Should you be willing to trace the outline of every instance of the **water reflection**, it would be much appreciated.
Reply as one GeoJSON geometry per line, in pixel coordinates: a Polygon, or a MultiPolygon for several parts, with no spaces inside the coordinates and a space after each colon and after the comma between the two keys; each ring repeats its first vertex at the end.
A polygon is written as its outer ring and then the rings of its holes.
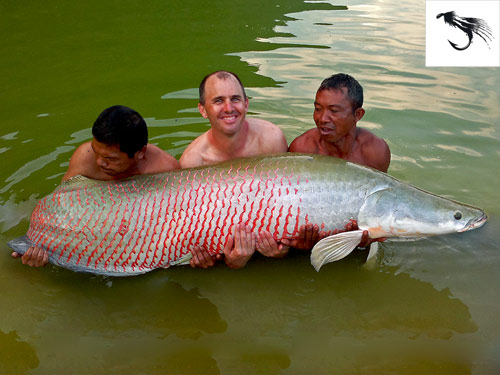
{"type": "Polygon", "coordinates": [[[0,329],[0,373],[7,375],[11,374],[16,375],[30,374],[31,370],[37,368],[39,365],[39,359],[35,350],[30,344],[20,339],[16,331],[12,331],[5,333],[0,329]]]}
{"type": "Polygon", "coordinates": [[[98,277],[89,278],[83,275],[77,275],[70,272],[60,272],[57,278],[59,284],[57,294],[61,296],[69,294],[72,298],[56,299],[58,307],[52,306],[51,313],[59,316],[51,318],[61,323],[70,325],[70,321],[73,317],[67,315],[68,309],[72,309],[76,306],[83,306],[78,315],[93,317],[82,325],[82,334],[86,334],[99,332],[104,336],[115,336],[132,337],[138,334],[160,338],[165,338],[173,334],[180,338],[191,339],[195,340],[208,333],[220,333],[225,331],[227,327],[225,322],[220,316],[216,306],[208,298],[203,298],[195,288],[187,289],[178,283],[167,280],[165,274],[156,276],[150,275],[134,279],[109,279],[98,277]]]}
{"type": "MultiPolygon", "coordinates": [[[[498,92],[490,85],[479,85],[474,76],[467,69],[431,69],[424,66],[422,52],[424,41],[423,19],[424,11],[421,3],[376,2],[369,4],[357,4],[350,6],[348,11],[311,11],[292,14],[293,20],[287,21],[285,26],[277,26],[277,31],[290,33],[290,38],[276,36],[258,40],[270,44],[277,44],[273,52],[247,51],[236,54],[249,64],[258,67],[261,74],[272,78],[278,82],[286,80],[282,87],[290,99],[296,93],[302,98],[312,98],[321,79],[335,72],[348,72],[358,79],[365,87],[366,108],[377,107],[394,110],[418,109],[427,108],[431,102],[433,111],[453,115],[457,113],[467,120],[481,120],[486,122],[490,119],[499,117],[498,92]],[[300,47],[307,44],[326,47],[330,50],[300,47]],[[405,8],[412,17],[402,17],[401,8],[405,8]],[[278,43],[296,44],[294,48],[278,46],[278,43]],[[471,102],[471,97],[478,99],[471,102]],[[354,47],[356,54],[351,53],[354,47]]],[[[476,73],[489,82],[496,76],[491,68],[476,73]]]]}
{"type": "MultiPolygon", "coordinates": [[[[205,336],[223,334],[227,329],[227,323],[221,317],[216,306],[195,288],[186,288],[177,282],[168,280],[167,271],[136,278],[114,279],[78,274],[51,266],[37,270],[28,268],[11,259],[0,265],[5,271],[0,291],[8,303],[0,304],[0,316],[9,317],[2,322],[4,327],[18,326],[24,332],[30,332],[31,341],[36,345],[42,369],[48,373],[54,373],[54,369],[61,367],[70,373],[72,369],[86,369],[88,373],[100,373],[103,368],[126,371],[124,373],[161,373],[165,368],[174,369],[179,360],[175,355],[184,345],[195,349],[190,354],[206,357],[208,362],[209,350],[202,344],[195,343],[205,336]],[[18,279],[17,286],[5,281],[10,279],[18,279]]],[[[3,362],[2,354],[10,356],[14,351],[19,351],[12,356],[12,366],[16,366],[17,358],[30,358],[32,350],[21,351],[19,346],[9,344],[13,349],[0,351],[0,367],[3,362]]],[[[192,370],[197,367],[191,361],[183,364],[192,370]]],[[[0,342],[3,346],[5,340],[0,331],[0,342]]]]}
{"type": "Polygon", "coordinates": [[[18,169],[12,174],[5,179],[6,184],[1,190],[0,188],[0,193],[4,193],[8,191],[13,186],[24,180],[29,176],[33,174],[37,171],[42,169],[50,163],[56,160],[59,155],[67,153],[74,150],[74,147],[68,146],[61,146],[56,148],[53,152],[51,152],[47,155],[41,156],[25,164],[18,169]]]}
{"type": "MultiPolygon", "coordinates": [[[[19,306],[22,300],[30,300],[30,308],[15,315],[23,321],[23,329],[33,332],[43,368],[53,368],[55,361],[93,372],[101,366],[128,371],[195,373],[206,363],[208,374],[233,372],[244,373],[279,374],[284,368],[299,372],[306,368],[313,372],[347,370],[349,362],[345,358],[356,358],[356,369],[371,365],[377,371],[408,366],[423,370],[432,370],[441,366],[463,370],[468,369],[472,359],[463,361],[474,350],[460,338],[478,330],[467,305],[447,288],[437,290],[433,282],[424,281],[411,275],[412,257],[401,263],[394,261],[394,254],[404,256],[400,248],[389,247],[390,252],[382,255],[383,262],[374,270],[363,269],[365,253],[359,252],[339,262],[325,266],[319,274],[314,271],[306,254],[295,254],[284,260],[275,261],[257,257],[244,270],[232,271],[221,265],[207,271],[181,267],[168,269],[133,278],[106,278],[78,274],[51,266],[41,270],[28,269],[14,262],[2,265],[7,278],[15,277],[12,272],[23,273],[26,279],[17,286],[22,292],[0,290],[9,300],[0,310],[4,317],[10,306],[19,306]],[[399,353],[375,366],[373,358],[388,351],[399,353]],[[75,344],[61,347],[53,358],[53,348],[60,343],[69,341],[75,344]],[[326,352],[330,353],[327,359],[320,360],[326,352]],[[82,358],[93,358],[88,364],[82,358]]],[[[425,258],[425,251],[421,251],[420,258],[415,259],[425,258]]]]}
{"type": "Polygon", "coordinates": [[[29,220],[32,212],[35,206],[38,202],[39,197],[34,194],[30,196],[27,200],[22,201],[18,201],[17,195],[15,193],[10,196],[8,200],[4,202],[0,202],[0,233],[5,233],[12,228],[16,226],[23,220],[29,220]]]}
{"type": "Polygon", "coordinates": [[[186,287],[197,285],[201,295],[211,299],[227,323],[227,330],[222,337],[203,336],[199,341],[211,349],[220,369],[235,367],[234,358],[245,357],[254,361],[251,365],[238,362],[237,369],[244,372],[251,368],[266,368],[269,373],[278,373],[278,367],[298,371],[308,368],[309,372],[339,371],[338,366],[346,366],[346,357],[355,359],[360,369],[369,362],[378,370],[385,368],[410,366],[416,369],[431,370],[441,366],[464,370],[470,368],[459,360],[470,349],[469,345],[455,344],[461,335],[477,332],[478,328],[465,304],[447,289],[437,290],[431,282],[423,282],[404,272],[398,267],[384,264],[374,271],[365,270],[362,266],[365,254],[360,253],[343,261],[328,265],[317,274],[309,264],[307,255],[298,254],[283,261],[276,261],[260,258],[255,259],[243,270],[236,272],[221,267],[205,272],[196,272],[184,269],[172,269],[168,276],[186,287]],[[375,366],[371,360],[375,356],[395,349],[400,356],[375,366]],[[266,353],[273,353],[266,365],[266,353]],[[441,357],[436,359],[435,350],[440,350],[441,357]],[[443,347],[449,354],[443,356],[443,347]],[[329,353],[328,360],[322,355],[329,353]]]}

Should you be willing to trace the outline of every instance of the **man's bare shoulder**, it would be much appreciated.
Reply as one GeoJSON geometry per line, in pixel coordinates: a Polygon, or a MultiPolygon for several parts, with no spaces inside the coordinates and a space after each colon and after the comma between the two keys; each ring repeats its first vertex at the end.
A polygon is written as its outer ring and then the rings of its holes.
{"type": "Polygon", "coordinates": [[[181,168],[189,168],[198,166],[203,165],[203,158],[202,156],[210,146],[208,140],[208,131],[197,137],[194,141],[189,144],[181,156],[180,160],[180,164],[181,168]]]}
{"type": "Polygon", "coordinates": [[[259,150],[254,150],[259,153],[274,153],[287,152],[288,146],[284,133],[279,126],[265,120],[253,118],[247,118],[249,129],[250,137],[258,141],[259,146],[259,150]]]}
{"type": "Polygon", "coordinates": [[[82,158],[87,159],[94,158],[94,152],[92,148],[92,145],[90,141],[84,143],[77,147],[73,154],[71,158],[82,158]]]}
{"type": "Polygon", "coordinates": [[[77,147],[70,159],[69,165],[67,171],[63,177],[63,181],[77,175],[82,175],[91,178],[95,178],[99,175],[97,166],[95,162],[94,152],[91,145],[91,141],[84,143],[77,147]]]}
{"type": "Polygon", "coordinates": [[[312,128],[296,138],[292,141],[288,150],[289,152],[310,153],[318,153],[320,136],[319,132],[317,128],[312,128]]]}
{"type": "Polygon", "coordinates": [[[255,130],[260,130],[264,129],[281,131],[281,130],[278,126],[274,124],[269,121],[257,118],[249,118],[247,117],[246,119],[250,127],[251,128],[255,130]]]}
{"type": "Polygon", "coordinates": [[[71,157],[70,162],[70,166],[79,167],[83,170],[88,171],[93,171],[97,169],[97,166],[95,162],[95,154],[93,150],[91,142],[90,141],[82,144],[83,145],[78,146],[71,157]]]}
{"type": "Polygon", "coordinates": [[[387,172],[390,163],[391,157],[390,149],[385,140],[379,137],[367,130],[362,128],[358,128],[357,139],[359,143],[361,152],[366,165],[375,168],[384,172],[387,172]]]}
{"type": "Polygon", "coordinates": [[[147,144],[146,158],[147,164],[146,168],[145,173],[161,173],[181,168],[179,162],[171,155],[157,146],[152,144],[147,144]]]}
{"type": "Polygon", "coordinates": [[[268,121],[261,119],[251,118],[247,118],[248,126],[249,126],[249,130],[252,134],[263,138],[284,136],[284,134],[280,127],[268,121]]]}

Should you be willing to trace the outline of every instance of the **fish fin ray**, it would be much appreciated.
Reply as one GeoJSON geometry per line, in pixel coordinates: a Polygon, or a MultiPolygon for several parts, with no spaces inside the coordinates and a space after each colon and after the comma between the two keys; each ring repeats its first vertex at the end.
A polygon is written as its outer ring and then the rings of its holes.
{"type": "Polygon", "coordinates": [[[335,235],[329,236],[319,241],[313,248],[311,254],[311,262],[317,272],[325,264],[339,260],[345,257],[353,251],[360,242],[363,234],[363,230],[357,230],[353,231],[343,232],[335,235]]]}
{"type": "Polygon", "coordinates": [[[85,182],[91,179],[82,175],[75,175],[64,181],[60,184],[69,185],[77,183],[85,182]]]}
{"type": "Polygon", "coordinates": [[[104,182],[100,180],[97,180],[93,179],[80,175],[76,175],[66,180],[61,182],[60,187],[76,187],[85,186],[89,187],[101,184],[104,182]]]}
{"type": "Polygon", "coordinates": [[[182,257],[174,261],[170,262],[170,266],[179,265],[189,265],[192,255],[190,252],[182,257]]]}
{"type": "Polygon", "coordinates": [[[375,242],[370,245],[369,253],[363,267],[370,270],[374,269],[376,264],[377,256],[377,255],[379,251],[379,242],[375,242]]]}

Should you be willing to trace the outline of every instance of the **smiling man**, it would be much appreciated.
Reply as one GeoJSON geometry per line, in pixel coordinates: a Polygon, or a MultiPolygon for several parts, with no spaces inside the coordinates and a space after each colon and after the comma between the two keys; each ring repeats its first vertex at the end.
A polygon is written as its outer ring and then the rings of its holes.
{"type": "MultiPolygon", "coordinates": [[[[286,152],[288,147],[286,139],[281,129],[276,125],[264,120],[246,117],[249,104],[243,85],[236,74],[225,71],[217,71],[206,76],[202,81],[199,88],[199,101],[198,108],[202,116],[210,121],[211,128],[193,141],[186,149],[180,159],[181,168],[187,168],[208,165],[240,157],[286,152]]],[[[231,241],[224,250],[224,258],[227,265],[231,268],[241,268],[246,264],[256,249],[267,257],[281,257],[286,253],[288,248],[278,244],[268,232],[263,232],[256,236],[244,225],[240,224],[235,227],[234,245],[231,241]]],[[[212,266],[217,260],[204,249],[197,247],[191,250],[193,256],[190,266],[206,268],[212,266]]]]}
{"type": "MultiPolygon", "coordinates": [[[[180,168],[180,164],[175,158],[156,146],[148,143],[148,133],[147,126],[144,120],[136,111],[124,106],[117,105],[106,109],[99,115],[92,128],[93,140],[79,146],[73,154],[70,160],[68,169],[62,180],[67,180],[74,176],[79,175],[98,180],[118,180],[136,175],[166,172],[180,168]]],[[[32,266],[42,266],[48,263],[48,254],[42,249],[38,247],[30,247],[22,257],[22,263],[32,266]]],[[[16,259],[20,255],[14,251],[11,255],[16,259]]]]}
{"type": "Polygon", "coordinates": [[[363,107],[363,90],[360,84],[352,77],[342,72],[331,76],[323,81],[317,91],[315,100],[313,117],[316,124],[316,128],[311,129],[295,139],[290,145],[289,152],[296,152],[320,154],[332,156],[387,172],[390,163],[391,155],[387,142],[365,129],[357,127],[357,122],[361,120],[365,113],[363,107]]]}
{"type": "Polygon", "coordinates": [[[180,164],[184,168],[208,165],[238,157],[252,156],[261,154],[286,152],[288,147],[285,136],[279,127],[265,120],[246,117],[249,104],[243,85],[235,73],[224,71],[218,71],[208,75],[202,80],[199,90],[200,94],[198,108],[202,116],[210,121],[211,128],[193,141],[186,149],[180,159],[180,164]]]}

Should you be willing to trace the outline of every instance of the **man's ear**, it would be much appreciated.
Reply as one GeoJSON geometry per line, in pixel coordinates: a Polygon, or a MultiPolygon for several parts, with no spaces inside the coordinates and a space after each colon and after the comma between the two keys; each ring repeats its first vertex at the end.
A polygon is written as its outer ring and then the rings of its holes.
{"type": "Polygon", "coordinates": [[[205,106],[200,103],[198,103],[198,108],[200,113],[204,118],[208,118],[208,116],[204,107],[205,106]]]}
{"type": "Polygon", "coordinates": [[[147,145],[145,145],[138,151],[135,154],[136,159],[141,160],[139,159],[144,159],[147,148],[147,145]]]}
{"type": "Polygon", "coordinates": [[[354,115],[356,122],[361,120],[365,113],[365,110],[363,108],[359,108],[355,110],[354,115]]]}

